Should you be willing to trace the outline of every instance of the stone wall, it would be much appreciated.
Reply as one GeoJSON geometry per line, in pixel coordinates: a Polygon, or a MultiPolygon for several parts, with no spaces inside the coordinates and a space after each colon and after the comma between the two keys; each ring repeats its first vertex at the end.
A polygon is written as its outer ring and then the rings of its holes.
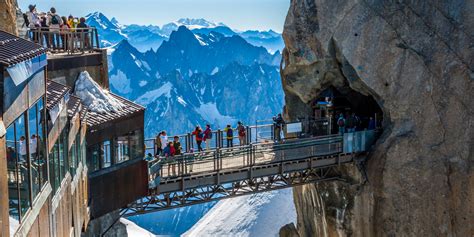
{"type": "Polygon", "coordinates": [[[17,20],[16,13],[16,8],[17,4],[16,0],[3,0],[1,1],[0,2],[0,30],[6,31],[12,34],[13,34],[17,35],[16,18],[17,20]]]}
{"type": "Polygon", "coordinates": [[[384,132],[369,156],[367,171],[369,182],[364,184],[360,181],[358,172],[349,168],[340,171],[346,176],[352,177],[351,182],[335,182],[296,188],[294,192],[298,215],[297,228],[300,236],[474,236],[474,91],[474,1],[417,1],[347,0],[343,1],[327,0],[294,0],[291,4],[286,20],[283,34],[286,47],[284,51],[281,71],[286,103],[285,110],[286,116],[292,118],[310,113],[309,103],[318,97],[319,93],[330,85],[339,88],[348,87],[363,94],[373,96],[384,112],[384,132]]]}

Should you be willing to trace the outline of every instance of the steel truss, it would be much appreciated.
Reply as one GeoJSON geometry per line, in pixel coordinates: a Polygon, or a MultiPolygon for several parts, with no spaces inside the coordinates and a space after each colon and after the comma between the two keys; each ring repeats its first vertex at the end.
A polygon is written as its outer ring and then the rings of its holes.
{"type": "Polygon", "coordinates": [[[164,210],[192,205],[229,198],[256,193],[287,188],[300,185],[322,181],[339,180],[343,180],[337,169],[338,165],[330,165],[332,166],[320,167],[298,171],[286,172],[264,177],[250,178],[245,180],[224,184],[209,185],[182,191],[157,194],[152,194],[137,201],[131,204],[126,208],[121,211],[123,216],[131,216],[159,211],[164,210]]]}

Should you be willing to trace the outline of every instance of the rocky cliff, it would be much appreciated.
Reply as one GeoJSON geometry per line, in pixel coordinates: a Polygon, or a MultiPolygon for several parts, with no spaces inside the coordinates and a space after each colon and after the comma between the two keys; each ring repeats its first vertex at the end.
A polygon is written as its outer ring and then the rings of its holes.
{"type": "Polygon", "coordinates": [[[16,8],[17,4],[16,0],[4,0],[0,1],[0,30],[2,30],[16,35],[17,33],[16,20],[17,19],[16,14],[16,8]]]}
{"type": "Polygon", "coordinates": [[[369,155],[367,163],[368,182],[363,183],[358,170],[353,167],[345,167],[341,171],[348,181],[318,184],[295,188],[294,197],[298,212],[297,230],[300,236],[474,236],[474,140],[474,1],[436,1],[328,0],[293,0],[288,13],[283,34],[286,47],[284,51],[281,71],[286,101],[285,112],[289,118],[311,114],[309,104],[325,89],[332,86],[343,92],[353,91],[372,96],[383,111],[383,133],[369,155]]]}

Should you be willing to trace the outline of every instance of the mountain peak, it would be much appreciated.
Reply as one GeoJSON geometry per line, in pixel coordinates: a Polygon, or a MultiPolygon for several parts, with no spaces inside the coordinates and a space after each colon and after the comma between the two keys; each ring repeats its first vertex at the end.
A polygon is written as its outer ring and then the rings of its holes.
{"type": "Polygon", "coordinates": [[[202,18],[197,19],[193,18],[181,18],[174,23],[177,25],[182,25],[186,26],[190,29],[194,29],[205,28],[221,26],[226,26],[222,23],[215,23],[202,18]]]}

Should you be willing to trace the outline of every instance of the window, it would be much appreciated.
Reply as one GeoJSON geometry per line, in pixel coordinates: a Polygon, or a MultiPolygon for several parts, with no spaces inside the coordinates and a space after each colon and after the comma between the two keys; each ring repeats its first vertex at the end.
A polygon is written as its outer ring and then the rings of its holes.
{"type": "Polygon", "coordinates": [[[7,163],[8,177],[9,199],[9,213],[12,218],[18,221],[20,221],[31,205],[30,170],[30,158],[28,155],[28,143],[26,131],[26,125],[25,116],[21,115],[14,123],[7,128],[7,133],[6,137],[7,141],[7,163]]]}
{"type": "Polygon", "coordinates": [[[93,145],[88,148],[89,152],[89,157],[91,158],[87,160],[88,169],[92,172],[100,169],[100,165],[99,163],[101,159],[100,144],[96,144],[94,145],[93,145]]]}
{"type": "Polygon", "coordinates": [[[75,139],[72,144],[71,148],[69,152],[69,161],[70,167],[69,165],[71,175],[74,176],[77,168],[77,161],[76,163],[77,157],[77,152],[76,139],[75,139]]]}
{"type": "Polygon", "coordinates": [[[141,130],[135,130],[137,131],[133,131],[129,136],[130,146],[130,155],[131,159],[139,158],[143,158],[144,156],[144,144],[143,131],[141,130]]]}
{"type": "Polygon", "coordinates": [[[104,141],[102,144],[101,148],[103,161],[102,162],[102,168],[106,168],[111,166],[112,164],[111,154],[110,145],[110,141],[104,141]]]}
{"type": "Polygon", "coordinates": [[[117,163],[120,163],[130,159],[129,142],[129,136],[119,136],[115,141],[115,155],[117,159],[117,163]]]}

